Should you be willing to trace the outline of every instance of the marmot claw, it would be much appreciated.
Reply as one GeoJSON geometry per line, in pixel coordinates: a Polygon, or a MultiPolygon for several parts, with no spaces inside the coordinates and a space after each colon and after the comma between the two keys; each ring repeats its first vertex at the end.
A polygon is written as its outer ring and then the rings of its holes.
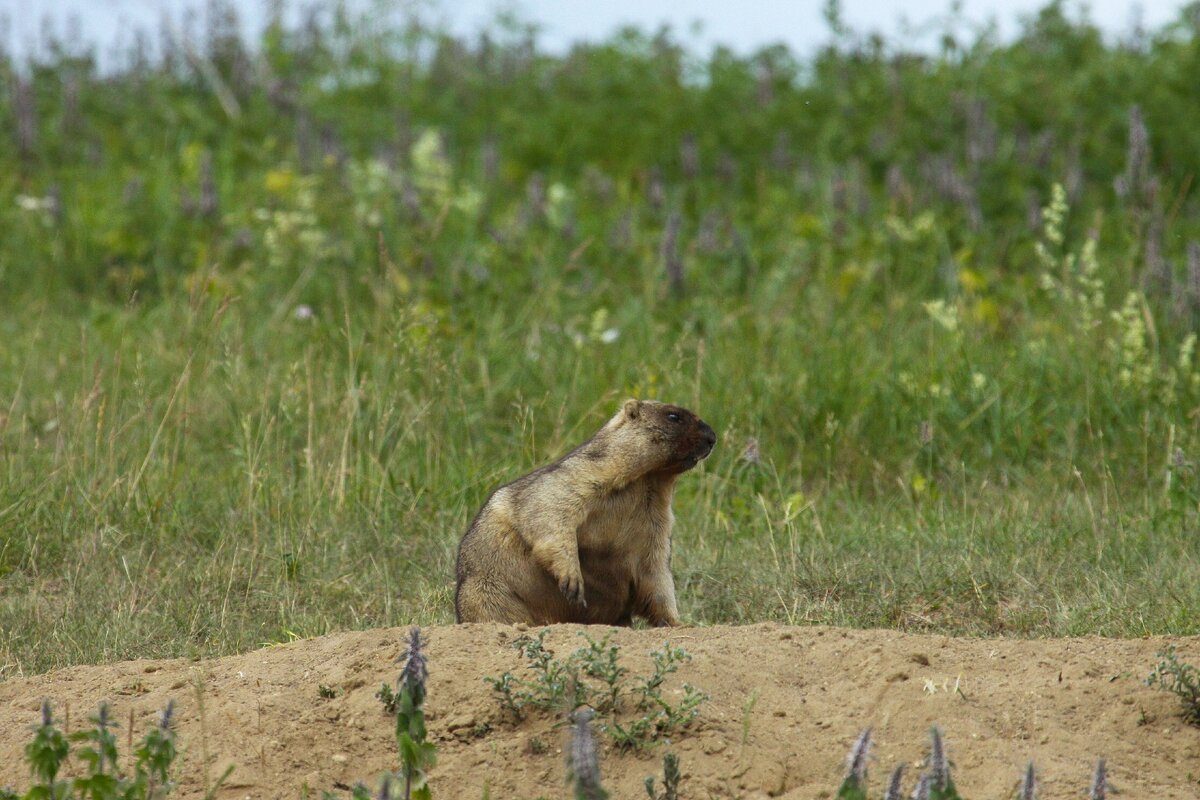
{"type": "Polygon", "coordinates": [[[586,608],[587,604],[584,591],[584,585],[581,577],[572,576],[562,579],[559,583],[559,588],[567,599],[571,602],[582,607],[586,608]]]}

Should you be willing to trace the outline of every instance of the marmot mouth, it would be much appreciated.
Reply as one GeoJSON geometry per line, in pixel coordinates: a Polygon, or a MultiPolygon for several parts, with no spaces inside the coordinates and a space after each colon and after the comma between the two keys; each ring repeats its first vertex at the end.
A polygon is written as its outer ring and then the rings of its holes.
{"type": "Polygon", "coordinates": [[[690,469],[710,455],[713,449],[712,444],[683,457],[680,462],[686,469],[690,469]]]}

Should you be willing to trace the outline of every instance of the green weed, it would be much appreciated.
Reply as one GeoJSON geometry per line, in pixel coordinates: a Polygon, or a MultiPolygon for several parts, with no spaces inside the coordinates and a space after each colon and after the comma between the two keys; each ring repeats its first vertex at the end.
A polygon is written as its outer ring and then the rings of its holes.
{"type": "Polygon", "coordinates": [[[1173,644],[1157,654],[1160,660],[1146,680],[1147,685],[1171,692],[1179,698],[1183,717],[1189,724],[1200,725],[1200,671],[1193,665],[1179,660],[1173,644]]]}
{"type": "Polygon", "coordinates": [[[680,700],[674,704],[663,697],[664,681],[691,657],[684,649],[667,645],[650,653],[654,667],[648,675],[632,676],[620,662],[618,645],[610,645],[611,632],[597,642],[581,632],[586,644],[564,658],[557,658],[545,645],[546,629],[533,636],[522,635],[512,645],[524,656],[529,677],[519,677],[509,672],[483,679],[493,688],[500,706],[521,720],[529,710],[565,714],[568,719],[579,709],[588,708],[599,720],[599,728],[608,734],[613,743],[623,749],[638,749],[684,729],[695,719],[706,695],[684,682],[680,700]]]}
{"type": "MultiPolygon", "coordinates": [[[[385,712],[395,716],[395,738],[401,766],[398,771],[384,773],[380,779],[380,797],[407,800],[432,800],[432,791],[427,778],[427,771],[437,764],[437,745],[426,740],[428,732],[425,725],[424,706],[428,668],[420,628],[414,626],[410,632],[404,658],[405,662],[394,690],[385,683],[375,695],[383,704],[385,712]]],[[[360,782],[353,789],[351,796],[354,800],[371,797],[370,790],[360,782]]],[[[327,791],[322,794],[326,800],[334,800],[336,794],[327,791]]]]}
{"type": "MultiPolygon", "coordinates": [[[[154,800],[167,796],[174,788],[172,773],[177,753],[172,725],[173,703],[169,703],[160,715],[158,723],[141,741],[133,753],[131,771],[121,770],[115,732],[116,723],[109,718],[109,706],[101,704],[96,715],[90,718],[94,727],[67,735],[60,731],[54,721],[49,701],[43,701],[41,724],[35,728],[34,736],[25,749],[25,758],[35,782],[22,794],[8,788],[0,789],[2,800],[72,800],[85,797],[94,800],[154,800]],[[61,778],[72,756],[83,765],[83,769],[70,779],[61,778]]],[[[221,781],[205,797],[213,797],[221,781]]]]}
{"type": "Polygon", "coordinates": [[[650,800],[677,800],[681,776],[677,754],[668,752],[663,755],[663,775],[662,782],[663,786],[661,794],[655,788],[655,778],[651,776],[645,779],[645,788],[650,800]]]}

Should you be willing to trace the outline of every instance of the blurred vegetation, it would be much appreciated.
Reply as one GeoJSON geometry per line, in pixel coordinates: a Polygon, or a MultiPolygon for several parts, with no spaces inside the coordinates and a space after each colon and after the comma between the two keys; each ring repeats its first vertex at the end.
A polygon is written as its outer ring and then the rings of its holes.
{"type": "Polygon", "coordinates": [[[489,490],[582,441],[629,394],[692,405],[722,434],[715,456],[679,485],[675,566],[684,616],[699,623],[775,619],[961,632],[1130,635],[1200,631],[1197,321],[1200,317],[1200,89],[1200,3],[1187,5],[1172,25],[1111,40],[1051,2],[1007,42],[986,31],[965,42],[951,19],[935,55],[847,29],[829,3],[830,43],[817,53],[688,51],[671,32],[630,31],[556,55],[539,48],[534,28],[510,17],[468,42],[430,28],[420,8],[380,6],[362,18],[338,7],[277,10],[259,42],[242,41],[232,5],[212,2],[200,23],[136,38],[114,67],[102,71],[84,43],[53,40],[27,60],[0,54],[0,333],[0,663],[17,672],[120,657],[225,652],[343,627],[450,621],[454,546],[489,490]]]}

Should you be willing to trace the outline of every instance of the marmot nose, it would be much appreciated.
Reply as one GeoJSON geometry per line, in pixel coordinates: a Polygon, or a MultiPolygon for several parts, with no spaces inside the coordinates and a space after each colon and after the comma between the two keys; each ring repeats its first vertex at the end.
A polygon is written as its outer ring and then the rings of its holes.
{"type": "Polygon", "coordinates": [[[702,422],[701,425],[701,437],[703,442],[711,449],[715,444],[717,440],[717,436],[714,430],[707,424],[702,422]]]}

